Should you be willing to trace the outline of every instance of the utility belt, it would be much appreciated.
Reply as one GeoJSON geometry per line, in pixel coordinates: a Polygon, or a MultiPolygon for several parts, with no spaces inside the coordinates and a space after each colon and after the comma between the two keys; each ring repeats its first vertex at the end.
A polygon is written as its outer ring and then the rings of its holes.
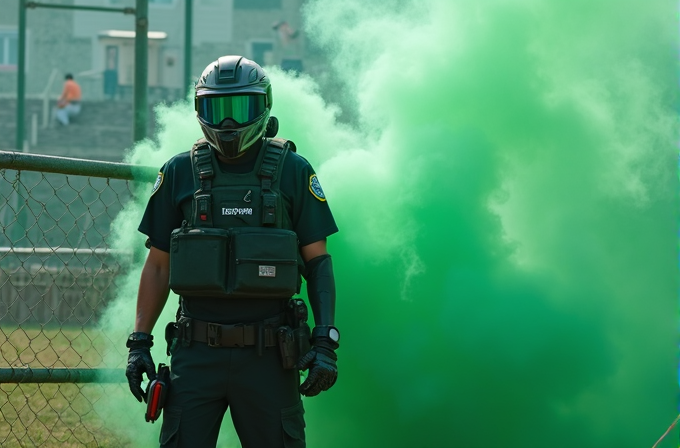
{"type": "Polygon", "coordinates": [[[207,343],[208,347],[219,348],[242,348],[255,346],[260,356],[264,349],[278,346],[281,357],[283,369],[294,369],[300,357],[309,352],[310,346],[311,332],[307,323],[308,311],[305,302],[300,299],[291,299],[288,303],[286,311],[280,315],[256,323],[242,324],[225,324],[213,323],[186,317],[180,317],[177,322],[171,322],[166,326],[165,337],[167,344],[167,354],[171,355],[179,346],[188,347],[194,342],[207,343]]]}
{"type": "Polygon", "coordinates": [[[278,325],[274,326],[274,323],[269,323],[241,324],[229,325],[205,322],[197,319],[189,319],[188,328],[188,336],[191,341],[206,343],[211,347],[243,347],[252,346],[273,347],[277,345],[276,332],[278,325]]]}

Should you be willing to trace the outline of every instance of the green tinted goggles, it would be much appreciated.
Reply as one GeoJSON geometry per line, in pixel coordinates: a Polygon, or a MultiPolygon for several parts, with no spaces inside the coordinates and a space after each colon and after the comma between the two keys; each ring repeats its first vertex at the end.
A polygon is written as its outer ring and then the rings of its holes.
{"type": "Polygon", "coordinates": [[[226,119],[231,119],[240,124],[245,124],[261,116],[266,110],[266,96],[261,94],[250,94],[248,95],[224,96],[208,96],[196,98],[196,108],[198,115],[206,122],[212,125],[218,126],[226,119]]]}

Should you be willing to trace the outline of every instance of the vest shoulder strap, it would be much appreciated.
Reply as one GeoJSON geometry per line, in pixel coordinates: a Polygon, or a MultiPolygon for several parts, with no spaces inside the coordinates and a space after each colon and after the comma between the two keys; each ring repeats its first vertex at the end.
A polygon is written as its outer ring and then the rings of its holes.
{"type": "Polygon", "coordinates": [[[205,138],[200,138],[193,146],[190,154],[195,188],[193,205],[192,206],[192,224],[195,226],[203,226],[212,227],[212,214],[211,207],[212,197],[211,193],[212,183],[212,179],[215,175],[212,163],[212,150],[205,138]]]}
{"type": "Polygon", "coordinates": [[[280,147],[286,147],[287,145],[287,149],[293,152],[296,152],[296,146],[293,141],[281,138],[271,138],[269,143],[280,147]]]}
{"type": "Polygon", "coordinates": [[[290,150],[294,152],[296,151],[295,144],[291,141],[278,138],[273,138],[271,139],[267,139],[265,152],[258,174],[262,178],[267,178],[273,181],[277,180],[277,173],[281,167],[286,153],[290,150]]]}
{"type": "Polygon", "coordinates": [[[286,140],[280,139],[267,139],[266,143],[265,151],[258,173],[261,183],[262,209],[262,224],[265,226],[273,226],[282,227],[284,209],[277,198],[279,194],[274,192],[279,190],[280,179],[277,173],[282,170],[286,155],[292,143],[286,140]]]}
{"type": "Polygon", "coordinates": [[[194,177],[199,182],[198,188],[201,181],[211,179],[214,175],[212,164],[212,150],[205,138],[201,138],[194,144],[191,150],[191,158],[194,177]]]}

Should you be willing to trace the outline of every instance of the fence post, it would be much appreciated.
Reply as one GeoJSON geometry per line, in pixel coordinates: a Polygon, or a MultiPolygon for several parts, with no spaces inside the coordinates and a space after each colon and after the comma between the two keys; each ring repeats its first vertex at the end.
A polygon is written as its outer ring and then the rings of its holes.
{"type": "Polygon", "coordinates": [[[26,0],[20,0],[19,5],[19,17],[18,56],[17,79],[17,99],[16,122],[16,137],[15,146],[16,150],[22,150],[24,139],[24,129],[25,93],[25,68],[26,60],[25,56],[26,42],[26,0]]]}
{"type": "Polygon", "coordinates": [[[33,113],[32,116],[32,121],[31,126],[32,124],[31,133],[31,146],[35,147],[37,144],[38,121],[38,117],[37,113],[33,113]]]}
{"type": "Polygon", "coordinates": [[[135,17],[136,15],[135,34],[135,57],[134,80],[134,133],[133,138],[134,142],[138,142],[146,138],[147,133],[148,99],[148,31],[149,27],[148,22],[148,0],[136,0],[135,17]]]}

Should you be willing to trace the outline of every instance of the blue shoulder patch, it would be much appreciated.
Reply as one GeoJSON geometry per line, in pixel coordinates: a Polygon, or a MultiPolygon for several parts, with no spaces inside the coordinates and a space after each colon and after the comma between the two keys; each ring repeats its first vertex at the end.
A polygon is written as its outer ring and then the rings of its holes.
{"type": "Polygon", "coordinates": [[[324,201],[326,200],[325,195],[323,191],[319,181],[316,174],[310,175],[309,185],[309,189],[313,196],[319,200],[324,201]]]}
{"type": "Polygon", "coordinates": [[[159,189],[163,181],[164,177],[163,173],[159,171],[158,176],[153,186],[153,188],[151,194],[152,196],[159,189]]]}

